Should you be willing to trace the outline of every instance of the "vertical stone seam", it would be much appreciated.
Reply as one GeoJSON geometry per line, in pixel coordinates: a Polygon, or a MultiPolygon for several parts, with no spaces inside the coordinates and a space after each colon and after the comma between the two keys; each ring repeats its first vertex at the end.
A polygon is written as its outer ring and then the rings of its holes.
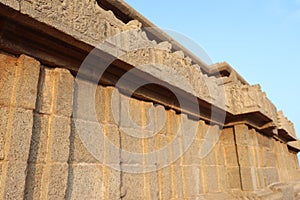
{"type": "MultiPolygon", "coordinates": [[[[36,114],[38,114],[39,103],[40,103],[42,95],[40,95],[42,91],[43,85],[45,78],[45,73],[42,71],[44,70],[43,66],[40,65],[40,69],[38,82],[37,89],[37,95],[36,99],[35,108],[33,111],[33,120],[32,133],[30,146],[28,158],[27,163],[26,176],[24,192],[24,199],[27,199],[26,194],[29,193],[29,187],[28,189],[30,182],[30,177],[29,175],[31,171],[29,171],[31,165],[35,165],[38,163],[30,163],[30,160],[34,153],[39,150],[34,150],[33,146],[34,136],[34,130],[35,122],[37,117],[36,114]]],[[[35,179],[35,177],[31,177],[34,179],[35,179]]],[[[40,142],[39,140],[38,142],[40,142]]]]}
{"type": "Polygon", "coordinates": [[[236,151],[237,161],[239,169],[239,174],[240,178],[239,176],[240,180],[241,190],[243,190],[242,174],[241,171],[240,157],[238,151],[238,147],[236,135],[236,131],[235,127],[233,127],[234,139],[235,147],[236,151]]]}
{"type": "Polygon", "coordinates": [[[275,162],[275,166],[277,170],[278,174],[279,181],[282,182],[282,177],[280,172],[278,171],[280,171],[280,167],[278,161],[278,154],[276,146],[277,145],[274,141],[272,152],[273,151],[275,162]]]}
{"type": "MultiPolygon", "coordinates": [[[[181,161],[182,163],[181,167],[182,179],[183,179],[182,182],[183,185],[182,190],[183,190],[182,193],[184,198],[188,198],[189,196],[189,192],[188,194],[189,188],[189,184],[187,178],[188,178],[186,174],[187,166],[188,166],[186,162],[186,158],[183,152],[181,161]]],[[[181,138],[181,147],[183,151],[184,144],[184,140],[185,139],[181,138]]]]}
{"type": "MultiPolygon", "coordinates": [[[[248,157],[250,158],[251,170],[252,185],[254,190],[257,190],[258,188],[258,184],[256,171],[255,160],[255,156],[252,144],[251,146],[247,146],[248,148],[248,157]]],[[[247,139],[251,144],[251,138],[250,140],[249,135],[248,135],[247,139]]],[[[248,133],[246,134],[250,134],[250,130],[248,128],[248,133]]]]}
{"type": "MultiPolygon", "coordinates": [[[[160,180],[161,180],[160,175],[159,162],[160,156],[161,155],[157,154],[157,158],[155,158],[159,161],[156,164],[156,168],[157,184],[157,189],[158,187],[157,195],[157,199],[162,199],[162,194],[161,190],[162,186],[160,180]]],[[[158,120],[158,106],[156,110],[155,108],[155,113],[154,117],[155,123],[155,128],[157,128],[158,120]]],[[[155,142],[154,145],[155,148],[159,148],[160,146],[160,140],[156,140],[158,141],[153,141],[155,142]]]]}
{"type": "Polygon", "coordinates": [[[41,199],[47,199],[48,195],[48,193],[47,195],[49,187],[50,173],[51,163],[52,149],[52,142],[53,138],[52,131],[53,122],[55,105],[55,101],[57,96],[58,84],[58,78],[59,72],[56,72],[52,71],[55,73],[50,73],[53,77],[54,78],[52,84],[53,82],[53,87],[51,93],[52,99],[51,103],[49,119],[48,123],[47,138],[47,143],[46,141],[47,147],[46,145],[47,152],[45,160],[45,166],[43,170],[43,173],[41,183],[41,199]]]}
{"type": "MultiPolygon", "coordinates": [[[[145,127],[146,127],[147,123],[147,119],[146,115],[147,115],[145,108],[146,109],[145,103],[144,101],[140,101],[141,105],[141,109],[142,127],[143,132],[142,130],[143,137],[142,139],[143,153],[143,161],[144,169],[145,171],[145,167],[147,167],[148,163],[148,162],[145,156],[147,154],[148,150],[147,151],[148,147],[147,142],[145,137],[146,131],[147,131],[145,127]]],[[[144,187],[144,197],[147,198],[148,198],[148,193],[150,197],[150,188],[148,183],[147,185],[148,178],[149,180],[149,176],[144,170],[144,172],[143,174],[144,184],[143,189],[144,187]]]]}
{"type": "Polygon", "coordinates": [[[74,113],[75,109],[78,105],[77,98],[78,100],[78,87],[76,81],[74,81],[73,101],[72,103],[73,105],[73,110],[72,114],[70,118],[71,120],[70,128],[70,132],[71,132],[69,137],[70,143],[69,149],[68,168],[68,172],[67,185],[65,194],[65,198],[66,200],[70,200],[71,198],[73,187],[73,178],[74,180],[73,173],[73,162],[74,158],[75,140],[75,131],[76,127],[74,121],[77,118],[74,118],[74,113]]]}
{"type": "Polygon", "coordinates": [[[12,90],[12,94],[10,100],[9,110],[9,114],[7,123],[5,139],[4,152],[4,157],[2,177],[2,181],[1,185],[4,187],[0,187],[1,191],[0,192],[4,197],[5,195],[5,190],[7,185],[6,184],[8,168],[8,159],[10,147],[12,130],[13,127],[14,113],[16,109],[15,107],[16,105],[16,98],[17,94],[16,94],[20,76],[21,72],[21,70],[19,66],[19,60],[15,62],[14,78],[14,82],[12,90]]]}
{"type": "MultiPolygon", "coordinates": [[[[171,191],[171,198],[176,198],[176,191],[178,190],[175,190],[176,187],[175,180],[176,182],[174,172],[175,172],[174,168],[174,164],[173,162],[169,164],[170,176],[171,186],[173,189],[171,191]]],[[[172,124],[168,127],[168,132],[172,134],[174,134],[175,135],[171,137],[173,138],[168,138],[169,140],[169,144],[173,142],[172,139],[176,140],[175,139],[177,135],[177,131],[176,133],[172,131],[173,127],[173,126],[178,127],[177,125],[178,125],[176,121],[176,113],[173,113],[172,116],[171,120],[170,118],[172,124]],[[176,123],[175,125],[173,124],[176,123]]],[[[170,153],[171,161],[174,157],[174,147],[173,145],[171,149],[170,147],[171,152],[170,153]]]]}
{"type": "MultiPolygon", "coordinates": [[[[67,200],[71,199],[71,197],[73,186],[73,167],[74,152],[74,148],[75,142],[74,144],[75,134],[75,125],[73,120],[73,115],[72,113],[71,121],[71,125],[70,132],[71,132],[69,137],[70,143],[69,151],[68,166],[68,172],[67,185],[65,193],[65,199],[67,200]]],[[[74,101],[73,102],[74,104],[74,101]]]]}
{"type": "MultiPolygon", "coordinates": [[[[180,184],[179,181],[179,180],[177,182],[178,194],[178,198],[184,198],[186,194],[186,190],[187,190],[185,182],[186,182],[184,175],[184,168],[183,168],[185,161],[183,150],[183,143],[184,141],[182,137],[181,138],[180,136],[179,141],[180,139],[179,146],[181,157],[179,158],[180,160],[180,165],[176,167],[176,175],[178,180],[179,178],[180,180],[180,184]],[[179,171],[181,176],[178,177],[178,171],[179,171]],[[181,184],[183,184],[180,186],[178,185],[181,184]],[[179,190],[181,189],[182,191],[179,190]]],[[[182,129],[182,117],[180,116],[178,120],[177,118],[178,128],[177,132],[182,129]]]]}
{"type": "MultiPolygon", "coordinates": [[[[121,118],[122,116],[120,111],[119,114],[118,112],[119,116],[117,123],[116,121],[118,127],[119,139],[119,157],[120,173],[120,189],[119,187],[120,193],[120,199],[122,200],[127,194],[127,190],[123,191],[124,183],[124,182],[123,178],[124,174],[122,166],[123,165],[122,154],[122,135],[120,130],[121,124],[121,118]]],[[[120,99],[118,106],[119,104],[119,110],[121,111],[122,108],[121,103],[121,92],[119,89],[119,96],[120,94],[119,101],[120,99]]]]}
{"type": "Polygon", "coordinates": [[[110,162],[108,157],[107,159],[107,147],[106,138],[108,133],[107,126],[109,123],[109,114],[107,114],[111,111],[109,109],[110,97],[107,88],[98,85],[97,87],[100,88],[100,93],[102,93],[102,97],[104,100],[104,108],[103,112],[105,113],[104,118],[103,128],[104,148],[103,157],[104,161],[102,164],[102,179],[103,177],[102,186],[102,197],[103,199],[107,199],[109,200],[110,193],[109,188],[110,188],[111,184],[109,180],[111,175],[110,172],[109,162],[110,162]],[[109,187],[105,187],[105,183],[107,182],[109,186],[109,187]]]}
{"type": "MultiPolygon", "coordinates": [[[[158,168],[157,174],[158,180],[158,186],[159,190],[158,199],[164,199],[163,194],[164,196],[164,190],[163,169],[167,169],[165,168],[158,168]]],[[[168,123],[169,117],[169,111],[166,110],[164,106],[164,108],[166,113],[166,119],[165,123],[168,123]]],[[[160,148],[162,144],[163,144],[161,140],[163,139],[159,138],[157,142],[157,147],[160,148]]],[[[159,162],[162,158],[163,160],[162,156],[158,155],[159,162]]],[[[158,117],[158,113],[156,113],[156,117],[158,117]]],[[[167,126],[165,126],[167,130],[167,128],[168,124],[167,126]]],[[[160,167],[159,164],[158,167],[160,167]]],[[[183,173],[182,170],[181,173],[183,173]]]]}

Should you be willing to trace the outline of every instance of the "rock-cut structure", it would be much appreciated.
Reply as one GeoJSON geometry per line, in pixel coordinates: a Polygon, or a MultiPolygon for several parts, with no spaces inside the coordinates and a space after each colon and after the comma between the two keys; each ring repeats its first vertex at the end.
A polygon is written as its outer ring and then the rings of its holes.
{"type": "Polygon", "coordinates": [[[300,150],[300,145],[292,123],[272,103],[258,85],[250,85],[226,62],[209,66],[176,41],[156,27],[122,0],[0,0],[0,188],[0,199],[171,199],[175,200],[190,199],[300,199],[300,175],[297,154],[300,150]]]}

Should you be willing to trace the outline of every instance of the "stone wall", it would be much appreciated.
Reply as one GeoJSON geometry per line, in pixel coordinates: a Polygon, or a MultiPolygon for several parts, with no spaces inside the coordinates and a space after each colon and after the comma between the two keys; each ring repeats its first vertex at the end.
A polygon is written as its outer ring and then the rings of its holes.
{"type": "MultiPolygon", "coordinates": [[[[91,119],[89,113],[93,108],[78,99],[78,92],[75,79],[68,70],[60,68],[51,68],[42,65],[36,60],[24,55],[16,57],[2,53],[0,57],[0,64],[1,78],[0,82],[1,140],[0,180],[1,198],[6,199],[121,199],[183,199],[188,198],[195,199],[207,195],[230,194],[235,190],[247,192],[258,191],[275,182],[289,182],[297,180],[298,174],[298,161],[295,152],[289,149],[286,144],[264,134],[244,124],[239,124],[225,128],[221,131],[220,139],[208,154],[202,158],[201,153],[203,146],[211,136],[206,134],[218,134],[219,126],[206,124],[203,120],[188,119],[195,121],[198,125],[198,130],[191,146],[179,159],[162,168],[158,165],[152,166],[156,169],[146,173],[129,173],[128,169],[142,169],[146,171],[149,162],[147,152],[157,151],[173,141],[181,122],[182,115],[161,105],[130,97],[129,111],[133,121],[142,126],[146,135],[148,122],[154,119],[156,125],[160,124],[159,120],[166,116],[166,122],[160,132],[152,137],[139,139],[129,135],[122,128],[122,120],[116,121],[112,115],[111,102],[112,91],[116,90],[117,98],[123,101],[129,97],[121,91],[111,86],[98,85],[95,98],[97,119],[91,119]],[[97,134],[99,123],[103,129],[103,151],[96,155],[92,155],[85,145],[79,133],[81,126],[76,126],[75,122],[84,125],[88,133],[97,134]],[[117,147],[132,152],[143,153],[144,157],[142,162],[123,156],[122,152],[116,155],[110,152],[109,141],[117,147]],[[86,106],[85,113],[77,113],[78,106],[86,106]],[[148,114],[149,109],[154,109],[153,116],[148,114]]],[[[168,149],[167,154],[156,157],[157,164],[163,159],[170,159],[184,145],[182,139],[178,146],[168,149]]],[[[134,132],[139,130],[132,129],[128,131],[134,132]]],[[[87,84],[94,84],[87,81],[83,81],[87,84]]]]}
{"type": "MultiPolygon", "coordinates": [[[[140,22],[134,19],[129,22],[116,17],[112,11],[107,11],[100,7],[95,0],[80,1],[0,0],[0,24],[4,26],[0,36],[0,199],[191,199],[292,199],[299,196],[300,180],[297,154],[300,150],[300,143],[296,136],[293,125],[272,103],[258,85],[250,86],[228,63],[220,63],[213,65],[211,71],[202,63],[191,59],[187,51],[176,50],[174,46],[179,46],[173,41],[161,41],[160,36],[164,34],[159,30],[150,40],[147,35],[154,32],[142,28],[146,22],[140,22]],[[105,64],[107,68],[103,80],[95,75],[105,64]],[[122,84],[117,85],[119,79],[124,78],[128,71],[134,71],[122,84]],[[156,84],[143,86],[133,91],[129,90],[143,82],[156,84]],[[88,64],[83,74],[79,74],[83,63],[88,64]],[[180,99],[187,104],[180,108],[180,99]],[[104,41],[101,47],[94,48],[98,43],[104,41]]],[[[114,0],[114,5],[119,4],[130,11],[135,12],[120,1],[114,0]]]]}
{"type": "Polygon", "coordinates": [[[27,163],[29,156],[32,133],[32,128],[34,123],[33,112],[35,109],[35,105],[37,94],[37,89],[39,78],[40,64],[34,59],[24,56],[17,58],[1,54],[0,71],[1,69],[0,88],[0,104],[1,116],[0,125],[1,157],[0,162],[1,170],[1,179],[0,190],[1,198],[8,199],[19,199],[23,198],[24,194],[27,167],[27,163]]]}

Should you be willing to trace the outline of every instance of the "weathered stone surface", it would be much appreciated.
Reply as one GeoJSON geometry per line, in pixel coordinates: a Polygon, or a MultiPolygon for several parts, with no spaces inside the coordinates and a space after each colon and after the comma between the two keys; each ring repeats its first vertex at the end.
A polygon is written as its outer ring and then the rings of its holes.
{"type": "Polygon", "coordinates": [[[224,166],[219,166],[217,167],[218,169],[218,177],[219,187],[220,191],[224,191],[228,190],[227,175],[226,171],[226,167],[224,166]]]}
{"type": "MultiPolygon", "coordinates": [[[[159,186],[158,184],[159,180],[158,175],[156,170],[155,172],[153,172],[146,174],[147,178],[146,181],[146,185],[148,188],[147,196],[149,196],[151,200],[152,199],[159,199],[159,186]]],[[[174,173],[175,178],[176,177],[176,173],[174,173]]],[[[180,182],[177,183],[180,184],[180,182]]]]}
{"type": "Polygon", "coordinates": [[[40,71],[40,63],[36,60],[30,57],[23,55],[21,55],[18,60],[17,62],[16,77],[16,85],[17,83],[16,92],[16,105],[23,108],[32,110],[35,109],[36,98],[37,94],[38,83],[40,71]]]}
{"type": "Polygon", "coordinates": [[[69,158],[70,138],[70,132],[71,132],[70,128],[71,124],[70,119],[64,117],[58,116],[52,116],[36,114],[34,120],[35,121],[33,130],[33,134],[31,144],[31,154],[28,162],[35,163],[41,163],[49,161],[56,162],[67,162],[69,158]]]}
{"type": "Polygon", "coordinates": [[[104,182],[103,177],[103,170],[102,166],[98,165],[89,165],[82,164],[78,165],[74,165],[72,166],[73,170],[72,181],[68,187],[68,191],[70,195],[69,199],[102,199],[104,190],[101,188],[104,188],[105,184],[108,184],[108,182],[104,182]]]}
{"type": "Polygon", "coordinates": [[[221,133],[220,137],[220,141],[225,145],[234,145],[235,143],[235,137],[234,133],[233,128],[224,128],[221,133]]]}
{"type": "Polygon", "coordinates": [[[206,165],[217,165],[216,156],[216,154],[214,150],[210,151],[210,153],[206,156],[205,156],[203,160],[206,165]]]}
{"type": "MultiPolygon", "coordinates": [[[[143,140],[141,138],[137,138],[133,136],[127,134],[136,130],[134,129],[126,129],[127,133],[123,131],[120,132],[120,134],[122,142],[123,149],[130,152],[141,153],[145,152],[144,151],[144,147],[143,140]]],[[[131,161],[134,162],[134,160],[131,161]]],[[[131,164],[136,164],[134,163],[133,163],[131,164]]],[[[142,164],[141,162],[140,164],[142,164]]]]}
{"type": "Polygon", "coordinates": [[[208,193],[213,193],[220,192],[219,180],[218,173],[218,168],[215,166],[206,166],[204,169],[204,191],[208,193]]]}
{"type": "Polygon", "coordinates": [[[289,146],[298,150],[300,149],[300,143],[297,139],[297,141],[289,142],[288,144],[289,146]]]}
{"type": "Polygon", "coordinates": [[[144,175],[142,174],[129,174],[125,173],[122,175],[123,179],[123,186],[122,190],[124,191],[124,199],[142,199],[146,198],[145,193],[144,175]]]}
{"type": "MultiPolygon", "coordinates": [[[[127,194],[126,193],[122,194],[120,189],[121,187],[121,174],[120,170],[111,169],[110,167],[104,167],[103,176],[103,193],[104,191],[103,199],[118,199],[122,196],[127,194]]],[[[124,192],[123,190],[122,192],[124,192]]]]}
{"type": "Polygon", "coordinates": [[[216,164],[220,166],[225,166],[225,161],[224,150],[224,146],[220,143],[222,142],[218,142],[215,147],[214,149],[216,156],[216,164]]]}
{"type": "Polygon", "coordinates": [[[266,185],[271,185],[269,184],[275,183],[279,181],[278,172],[275,167],[270,167],[272,168],[265,168],[263,174],[264,172],[264,176],[266,183],[266,185]]]}
{"type": "MultiPolygon", "coordinates": [[[[72,139],[74,143],[73,156],[71,157],[71,161],[75,163],[82,163],[80,162],[87,163],[97,163],[97,159],[89,152],[84,144],[80,138],[79,134],[77,132],[73,132],[74,135],[72,139]]],[[[72,131],[74,131],[73,129],[72,131]]]]}
{"type": "Polygon", "coordinates": [[[251,167],[249,166],[254,166],[254,160],[251,147],[245,146],[239,146],[237,147],[238,159],[239,165],[242,166],[247,167],[245,166],[251,167]]]}
{"type": "Polygon", "coordinates": [[[240,178],[241,180],[240,173],[239,167],[228,167],[226,168],[227,180],[227,184],[230,189],[241,189],[241,185],[240,178]]]}
{"type": "Polygon", "coordinates": [[[16,10],[20,10],[20,4],[18,0],[2,0],[1,3],[3,3],[3,4],[8,6],[16,10]]]}
{"type": "Polygon", "coordinates": [[[163,169],[158,171],[158,175],[160,180],[159,181],[160,186],[159,191],[160,198],[165,199],[169,199],[174,198],[176,188],[173,187],[172,180],[172,171],[170,165],[169,167],[163,168],[163,169]]]}
{"type": "Polygon", "coordinates": [[[184,195],[187,197],[194,198],[203,193],[204,193],[204,178],[203,171],[202,167],[196,166],[188,166],[183,168],[183,173],[185,185],[186,194],[184,195]],[[192,185],[193,187],[190,186],[192,185]]]}
{"type": "MultiPolygon", "coordinates": [[[[73,118],[83,120],[94,122],[97,122],[97,116],[95,108],[93,104],[93,100],[94,100],[92,95],[98,94],[96,97],[97,97],[98,105],[102,104],[103,100],[102,99],[103,93],[99,95],[99,93],[100,92],[93,91],[93,89],[97,89],[97,85],[94,83],[84,80],[78,78],[75,83],[74,100],[73,118]]],[[[100,107],[103,109],[104,106],[100,107]]],[[[98,108],[100,111],[99,107],[98,108]]]]}
{"type": "MultiPolygon", "coordinates": [[[[182,159],[182,164],[187,165],[201,165],[203,161],[203,160],[200,156],[200,149],[202,146],[203,141],[195,140],[194,141],[185,153],[183,154],[182,159]]],[[[207,157],[204,159],[207,164],[211,164],[215,162],[214,153],[215,152],[211,152],[208,157],[207,157]]],[[[174,148],[176,148],[175,146],[174,148]]]]}
{"type": "Polygon", "coordinates": [[[1,58],[1,74],[4,73],[0,80],[0,89],[1,87],[0,93],[1,95],[0,100],[0,104],[8,106],[8,105],[22,107],[26,109],[34,109],[36,100],[38,79],[39,79],[40,66],[39,62],[29,57],[22,55],[17,59],[13,57],[9,56],[1,55],[0,60],[1,58]]]}
{"type": "Polygon", "coordinates": [[[233,145],[229,145],[231,146],[224,146],[225,160],[227,166],[238,166],[238,160],[236,151],[236,147],[233,145]]]}
{"type": "Polygon", "coordinates": [[[250,144],[249,131],[248,127],[245,125],[238,125],[234,126],[235,137],[236,143],[238,145],[248,145],[250,144]]]}
{"type": "Polygon", "coordinates": [[[27,170],[28,170],[26,180],[26,185],[24,195],[25,199],[40,199],[42,194],[42,179],[44,167],[44,164],[29,164],[27,170]]]}
{"type": "Polygon", "coordinates": [[[72,154],[71,160],[76,163],[96,163],[99,161],[104,161],[104,153],[103,149],[104,141],[104,132],[101,133],[100,130],[103,130],[99,124],[100,123],[86,121],[82,120],[75,120],[74,118],[72,128],[72,139],[74,143],[73,145],[74,145],[72,150],[73,156],[72,154]]]}
{"type": "MultiPolygon", "coordinates": [[[[23,55],[18,58],[6,54],[6,49],[1,49],[0,64],[0,198],[7,199],[187,199],[223,199],[233,193],[232,199],[256,199],[256,191],[265,189],[276,182],[288,182],[299,180],[299,169],[296,151],[300,149],[297,142],[287,143],[285,137],[296,140],[293,125],[281,112],[277,113],[276,108],[261,90],[259,85],[250,86],[234,70],[227,66],[217,66],[209,72],[200,68],[183,50],[173,48],[172,43],[151,41],[146,32],[141,28],[145,25],[135,19],[125,23],[115,17],[112,11],[106,11],[94,1],[65,0],[61,1],[53,0],[49,1],[31,0],[10,1],[0,0],[2,9],[6,5],[29,16],[27,24],[37,20],[52,28],[62,31],[66,38],[44,38],[47,44],[48,39],[65,44],[69,36],[74,37],[69,45],[73,49],[73,43],[80,41],[94,46],[99,42],[109,38],[103,51],[119,58],[122,62],[115,62],[109,78],[115,79],[121,68],[128,66],[124,62],[141,70],[141,78],[155,77],[171,85],[183,94],[184,98],[197,97],[200,102],[199,107],[208,113],[193,113],[197,111],[173,109],[173,105],[158,105],[161,99],[156,99],[146,92],[140,96],[130,97],[120,93],[117,88],[80,80],[74,81],[75,77],[66,68],[76,68],[58,63],[60,68],[54,67],[57,63],[47,62],[42,58],[43,64],[51,64],[52,68],[44,66],[40,68],[40,64],[37,60],[23,55]],[[185,144],[185,135],[181,135],[172,147],[151,160],[146,153],[159,150],[174,141],[180,128],[186,128],[181,120],[182,117],[198,123],[198,132],[188,150],[184,153],[182,148],[185,144]],[[219,137],[218,131],[223,122],[209,118],[209,103],[219,107],[226,115],[225,126],[219,137]],[[216,143],[202,160],[201,151],[208,140],[216,143]],[[126,155],[122,150],[144,154],[142,159],[126,155]],[[149,173],[128,173],[147,169],[149,164],[153,171],[149,173]],[[175,153],[183,153],[181,157],[174,161],[175,153]],[[153,127],[161,129],[149,136],[153,127]],[[113,112],[114,106],[120,108],[114,117],[113,112]],[[95,104],[85,101],[94,97],[95,104]],[[116,90],[116,99],[112,99],[112,92],[116,90]],[[79,83],[84,85],[84,90],[79,90],[79,83]],[[217,70],[224,70],[225,74],[219,74],[217,70]],[[119,37],[111,37],[127,31],[119,37]],[[161,169],[160,163],[168,163],[161,169]],[[128,107],[123,103],[129,101],[128,107]],[[115,152],[110,146],[115,146],[115,152]]],[[[295,191],[290,187],[274,187],[273,195],[279,193],[281,198],[293,199],[295,191]]],[[[152,93],[160,93],[161,86],[156,86],[152,93]]],[[[115,4],[122,3],[118,1],[110,1],[115,4]]],[[[187,135],[187,130],[181,132],[187,135]]]]}
{"type": "MultiPolygon", "coordinates": [[[[67,183],[68,175],[68,165],[66,164],[51,164],[49,167],[50,172],[50,176],[48,182],[48,189],[46,198],[55,200],[56,199],[61,199],[65,198],[65,193],[68,186],[68,181],[67,183]]],[[[41,191],[44,192],[46,191],[41,191]]]]}
{"type": "Polygon", "coordinates": [[[15,79],[14,80],[15,74],[16,67],[17,59],[17,58],[1,54],[0,55],[0,70],[2,75],[0,77],[0,104],[3,105],[7,106],[11,104],[11,97],[14,91],[14,89],[13,91],[15,79]]]}
{"type": "Polygon", "coordinates": [[[51,69],[44,67],[42,69],[42,82],[39,95],[39,101],[37,107],[37,112],[44,114],[51,114],[62,115],[67,117],[71,116],[73,109],[73,100],[74,82],[74,78],[68,70],[59,68],[51,69]]]}
{"type": "Polygon", "coordinates": [[[38,0],[20,0],[21,9],[21,13],[26,14],[44,23],[49,24],[62,31],[67,32],[74,37],[78,39],[83,40],[88,43],[93,45],[101,41],[108,36],[112,36],[114,32],[115,27],[120,28],[125,24],[119,20],[115,17],[111,11],[106,11],[99,7],[96,2],[90,1],[56,1],[52,0],[46,2],[38,0]]]}
{"type": "Polygon", "coordinates": [[[22,199],[23,197],[23,193],[25,188],[26,170],[26,162],[15,162],[14,161],[6,163],[6,167],[7,173],[2,175],[2,182],[0,188],[5,190],[1,194],[1,198],[6,199],[22,199]],[[5,180],[3,183],[3,179],[5,180]]]}
{"type": "Polygon", "coordinates": [[[254,86],[235,84],[228,84],[230,85],[225,85],[226,91],[226,97],[230,99],[231,99],[231,105],[229,109],[232,112],[236,114],[242,114],[249,113],[257,111],[262,113],[269,117],[274,123],[275,124],[277,124],[277,112],[276,108],[267,97],[265,93],[261,91],[261,89],[259,85],[252,85],[254,86]]]}
{"type": "Polygon", "coordinates": [[[246,191],[253,191],[257,190],[257,180],[256,175],[255,168],[247,168],[241,167],[240,171],[242,179],[242,189],[246,191]]]}
{"type": "MultiPolygon", "coordinates": [[[[95,3],[91,1],[84,2],[76,1],[72,2],[68,1],[58,2],[51,1],[47,2],[41,2],[38,0],[25,1],[25,0],[20,1],[21,9],[21,13],[27,14],[36,19],[69,34],[80,40],[93,45],[118,33],[130,30],[123,38],[111,38],[108,43],[112,43],[117,48],[133,52],[133,55],[126,55],[127,59],[123,59],[135,66],[143,65],[143,56],[136,55],[147,55],[150,53],[140,53],[132,50],[143,47],[143,51],[149,51],[149,47],[156,49],[155,51],[161,51],[161,46],[166,46],[164,42],[158,45],[154,41],[150,41],[144,31],[141,31],[141,23],[136,20],[133,20],[125,24],[116,18],[111,11],[106,11],[100,7],[95,3]],[[115,42],[128,37],[128,40],[121,43],[115,42]],[[89,10],[88,15],[85,9],[89,10]]],[[[219,106],[225,108],[222,102],[225,98],[225,90],[218,86],[218,82],[215,77],[205,77],[199,69],[195,70],[190,59],[184,55],[183,51],[175,51],[174,53],[166,51],[161,56],[165,53],[172,59],[154,59],[157,60],[173,60],[174,65],[169,68],[173,67],[180,77],[187,77],[190,88],[184,86],[184,84],[178,85],[178,81],[174,75],[172,79],[168,79],[171,71],[167,72],[168,76],[161,76],[162,73],[155,73],[150,67],[143,70],[169,83],[185,90],[196,96],[206,100],[219,106]]],[[[233,85],[226,84],[226,97],[232,100],[225,102],[231,102],[228,110],[236,114],[241,114],[258,111],[265,114],[277,124],[277,116],[276,109],[272,103],[267,99],[265,94],[261,91],[259,86],[242,85],[234,83],[233,85]]],[[[168,66],[164,63],[149,63],[149,58],[146,64],[152,64],[159,68],[161,64],[168,66]]],[[[171,49],[169,47],[162,49],[171,49]]]]}
{"type": "Polygon", "coordinates": [[[30,141],[32,133],[32,129],[33,121],[32,111],[29,111],[21,109],[16,109],[14,114],[13,117],[12,126],[11,133],[10,138],[7,138],[7,142],[9,142],[9,151],[8,149],[6,160],[13,161],[21,161],[26,162],[28,158],[29,154],[30,145],[30,141]]]}
{"type": "Polygon", "coordinates": [[[9,119],[6,117],[9,116],[9,109],[10,108],[6,107],[1,108],[0,106],[0,160],[4,160],[5,156],[5,146],[7,134],[7,128],[9,119]]]}
{"type": "Polygon", "coordinates": [[[123,147],[121,145],[121,142],[122,138],[120,137],[120,133],[118,127],[114,125],[107,125],[103,127],[105,136],[104,149],[104,159],[105,159],[104,163],[107,165],[119,165],[121,162],[120,158],[121,154],[118,150],[123,147]]]}
{"type": "Polygon", "coordinates": [[[29,156],[30,143],[31,139],[33,122],[33,116],[32,111],[35,107],[40,67],[40,63],[33,59],[23,55],[18,58],[16,58],[6,55],[1,55],[1,76],[3,71],[4,78],[0,78],[1,97],[0,100],[1,119],[0,132],[0,159],[5,161],[1,163],[0,188],[0,195],[5,199],[19,199],[23,197],[23,192],[25,188],[26,172],[27,161],[29,156]]]}
{"type": "Polygon", "coordinates": [[[293,123],[285,117],[282,111],[279,111],[278,114],[278,129],[285,131],[287,134],[294,138],[296,138],[296,135],[293,123]]]}
{"type": "Polygon", "coordinates": [[[117,125],[119,122],[119,114],[118,109],[111,109],[114,107],[119,107],[121,103],[120,95],[118,89],[113,87],[104,87],[100,85],[98,85],[96,90],[95,101],[95,108],[97,116],[98,122],[106,124],[117,125]]]}
{"type": "Polygon", "coordinates": [[[51,155],[51,161],[56,162],[67,162],[69,158],[69,153],[70,143],[69,139],[71,130],[70,129],[70,119],[69,119],[62,117],[54,117],[53,122],[53,131],[54,132],[50,133],[52,138],[52,144],[49,144],[52,146],[51,155]]]}
{"type": "Polygon", "coordinates": [[[151,45],[155,52],[155,58],[151,58],[151,48],[144,48],[124,54],[121,59],[135,66],[141,66],[142,70],[161,80],[163,80],[170,84],[182,89],[209,102],[215,102],[218,106],[222,107],[221,99],[223,94],[223,100],[225,96],[225,92],[214,82],[212,78],[209,78],[203,75],[199,69],[195,69],[191,64],[186,63],[185,58],[180,55],[176,53],[170,53],[162,50],[158,47],[151,45]],[[139,55],[150,55],[145,58],[139,55]]]}

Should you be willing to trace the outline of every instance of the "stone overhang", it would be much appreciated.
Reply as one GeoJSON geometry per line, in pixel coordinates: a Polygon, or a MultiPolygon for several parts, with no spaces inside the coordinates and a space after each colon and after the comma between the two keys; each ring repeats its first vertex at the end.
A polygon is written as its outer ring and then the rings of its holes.
{"type": "MultiPolygon", "coordinates": [[[[95,68],[110,65],[105,76],[100,80],[105,84],[114,85],[121,76],[131,69],[144,64],[152,64],[149,68],[138,69],[139,73],[135,74],[136,79],[144,79],[155,80],[172,88],[185,99],[189,99],[190,95],[198,98],[201,112],[199,116],[194,113],[195,104],[182,109],[170,94],[167,98],[161,98],[168,93],[165,88],[150,86],[144,87],[142,92],[134,94],[138,97],[157,102],[181,112],[185,112],[192,116],[216,123],[226,127],[235,124],[244,123],[263,132],[268,135],[278,138],[286,142],[297,140],[292,124],[284,117],[282,112],[277,113],[276,108],[261,89],[259,85],[249,85],[228,63],[218,63],[210,67],[170,37],[155,27],[143,29],[154,25],[122,1],[104,1],[101,8],[96,2],[86,1],[65,1],[56,4],[34,0],[28,1],[6,1],[2,0],[0,8],[2,29],[1,38],[1,48],[14,54],[27,54],[36,58],[46,65],[64,67],[69,68],[75,75],[86,56],[100,43],[104,41],[106,46],[95,51],[94,59],[95,68]],[[177,73],[187,78],[192,88],[187,88],[180,84],[180,78],[169,78],[168,74],[155,73],[152,69],[156,68],[163,71],[166,66],[171,68],[177,73]],[[225,125],[222,121],[222,117],[211,118],[212,107],[217,112],[226,116],[225,125]],[[129,32],[133,37],[124,41],[123,32],[129,32]],[[110,51],[109,45],[118,50],[117,54],[110,51]],[[156,59],[157,55],[164,58],[163,60],[156,59]],[[110,6],[114,9],[115,14],[109,10],[110,6]],[[118,56],[118,52],[124,52],[122,56],[118,56]],[[119,36],[123,41],[118,41],[119,36]],[[209,85],[203,89],[203,85],[209,85]],[[153,65],[152,60],[156,60],[153,65]]],[[[89,79],[93,74],[86,74],[89,79]]],[[[122,88],[126,90],[126,84],[122,88]]]]}

